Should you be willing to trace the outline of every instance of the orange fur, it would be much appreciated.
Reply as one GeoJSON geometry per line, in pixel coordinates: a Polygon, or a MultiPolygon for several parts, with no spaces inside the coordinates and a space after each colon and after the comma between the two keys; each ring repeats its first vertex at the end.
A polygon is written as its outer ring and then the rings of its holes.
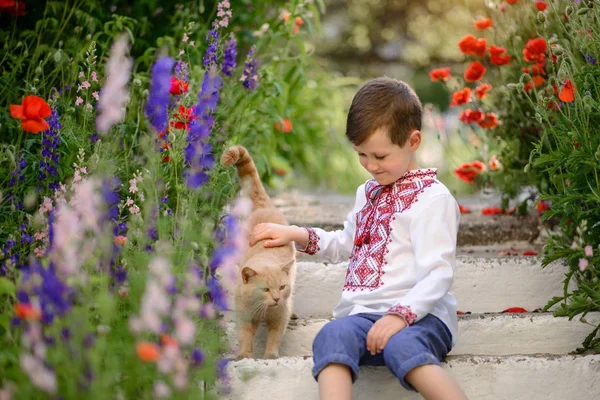
{"type": "MultiPolygon", "coordinates": [[[[264,240],[246,249],[240,265],[240,271],[235,289],[235,302],[240,350],[239,357],[252,357],[254,337],[261,321],[267,324],[267,341],[264,358],[278,358],[279,348],[290,318],[292,307],[292,294],[295,277],[295,249],[293,243],[273,248],[264,248],[264,240]]],[[[287,225],[285,218],[273,205],[261,182],[254,163],[248,151],[243,146],[235,146],[228,149],[221,157],[221,165],[226,166],[236,165],[241,186],[249,184],[249,196],[253,203],[253,209],[248,221],[250,231],[258,224],[268,222],[287,225]]]]}

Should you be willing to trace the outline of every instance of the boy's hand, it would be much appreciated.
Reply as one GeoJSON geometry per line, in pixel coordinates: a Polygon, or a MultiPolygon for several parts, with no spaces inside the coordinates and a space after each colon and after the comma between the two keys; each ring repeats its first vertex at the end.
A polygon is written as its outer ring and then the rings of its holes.
{"type": "Polygon", "coordinates": [[[267,248],[281,246],[285,245],[295,240],[298,235],[298,227],[282,225],[271,223],[261,223],[254,228],[250,235],[250,245],[251,247],[261,240],[266,240],[263,247],[267,248]]]}
{"type": "Polygon", "coordinates": [[[373,355],[382,352],[390,338],[395,334],[406,327],[407,325],[403,318],[399,316],[391,314],[387,314],[378,320],[370,329],[367,336],[367,350],[373,355]]]}

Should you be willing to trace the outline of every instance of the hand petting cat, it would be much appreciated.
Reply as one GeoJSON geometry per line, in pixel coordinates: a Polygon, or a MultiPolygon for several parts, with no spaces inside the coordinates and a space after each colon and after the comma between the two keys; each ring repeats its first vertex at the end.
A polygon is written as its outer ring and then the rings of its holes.
{"type": "Polygon", "coordinates": [[[261,240],[265,240],[264,245],[265,248],[276,247],[285,245],[293,241],[297,243],[301,247],[305,247],[308,240],[308,233],[305,229],[295,226],[289,226],[272,223],[262,223],[257,225],[251,233],[249,238],[251,247],[261,240]]]}
{"type": "Polygon", "coordinates": [[[395,334],[408,326],[402,317],[392,314],[388,314],[379,319],[370,329],[367,335],[367,350],[373,355],[382,352],[390,338],[395,334]]]}

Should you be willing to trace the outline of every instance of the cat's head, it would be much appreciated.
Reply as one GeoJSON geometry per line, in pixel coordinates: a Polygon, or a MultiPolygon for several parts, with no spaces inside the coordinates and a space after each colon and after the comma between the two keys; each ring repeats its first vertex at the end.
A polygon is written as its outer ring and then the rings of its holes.
{"type": "Polygon", "coordinates": [[[286,299],[291,295],[291,285],[289,273],[290,269],[294,261],[281,265],[255,265],[251,262],[247,263],[241,270],[241,274],[243,285],[242,291],[245,298],[252,299],[253,303],[274,308],[284,304],[286,299]]]}

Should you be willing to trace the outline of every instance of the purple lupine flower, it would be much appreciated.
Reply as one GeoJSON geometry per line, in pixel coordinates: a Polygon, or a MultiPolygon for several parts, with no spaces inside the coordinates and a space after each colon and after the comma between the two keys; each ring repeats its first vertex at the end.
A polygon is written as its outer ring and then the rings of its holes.
{"type": "Polygon", "coordinates": [[[55,265],[51,262],[48,268],[43,268],[37,260],[34,269],[41,278],[41,284],[34,286],[34,293],[39,297],[42,314],[42,321],[47,324],[52,323],[55,316],[60,316],[65,314],[72,306],[75,294],[73,289],[63,282],[56,272],[55,265]]]}
{"type": "Polygon", "coordinates": [[[168,114],[168,109],[170,98],[171,76],[171,70],[174,64],[174,60],[169,57],[160,57],[154,64],[152,71],[152,83],[147,106],[146,107],[146,114],[150,121],[156,132],[164,132],[167,126],[168,114]]]}
{"type": "Polygon", "coordinates": [[[62,126],[59,121],[58,112],[54,108],[50,117],[48,119],[49,129],[43,132],[42,147],[42,158],[40,162],[40,169],[38,177],[41,182],[49,176],[55,177],[49,185],[49,189],[53,190],[58,189],[58,181],[57,177],[58,173],[57,168],[59,161],[59,156],[58,147],[60,143],[59,136],[59,132],[62,126]]]}
{"type": "Polygon", "coordinates": [[[231,77],[236,66],[237,46],[235,37],[232,32],[229,41],[226,42],[225,47],[222,65],[222,71],[224,75],[231,77]]]}
{"type": "Polygon", "coordinates": [[[24,180],[24,170],[27,166],[24,152],[19,153],[19,159],[12,173],[11,177],[9,181],[9,190],[5,198],[12,203],[18,210],[23,210],[23,205],[22,201],[18,200],[12,189],[16,185],[17,181],[22,183],[24,180]]]}
{"type": "Polygon", "coordinates": [[[211,153],[212,147],[203,141],[210,135],[214,122],[214,118],[211,114],[217,107],[219,96],[219,90],[222,84],[221,78],[218,74],[214,65],[211,69],[206,71],[204,77],[202,87],[198,95],[198,102],[194,109],[194,114],[196,117],[190,126],[187,140],[188,144],[185,149],[185,154],[186,162],[189,167],[184,173],[186,180],[186,184],[190,187],[196,189],[203,185],[208,179],[207,170],[213,167],[214,163],[214,157],[211,153]]]}
{"type": "Polygon", "coordinates": [[[258,77],[256,73],[257,64],[257,60],[253,57],[256,49],[254,45],[250,50],[247,56],[245,64],[245,68],[240,81],[243,81],[243,86],[250,91],[254,90],[257,85],[258,77]]]}
{"type": "Polygon", "coordinates": [[[183,61],[177,61],[175,65],[174,70],[175,76],[181,81],[187,82],[188,80],[188,74],[189,68],[187,63],[183,61]]]}
{"type": "Polygon", "coordinates": [[[204,353],[198,348],[194,348],[191,354],[192,362],[194,367],[198,367],[202,365],[203,365],[205,358],[204,353]]]}
{"type": "Polygon", "coordinates": [[[588,64],[592,65],[596,65],[597,64],[597,60],[590,54],[586,54],[585,58],[588,63],[588,64]]]}
{"type": "Polygon", "coordinates": [[[209,45],[204,56],[203,64],[205,68],[209,68],[214,65],[216,65],[218,61],[217,58],[217,48],[219,35],[215,26],[213,29],[208,31],[206,39],[206,43],[209,45]]]}
{"type": "Polygon", "coordinates": [[[229,362],[229,359],[226,359],[222,358],[217,361],[217,371],[218,379],[226,381],[227,379],[227,375],[226,368],[229,362]]]}
{"type": "Polygon", "coordinates": [[[214,305],[222,310],[228,310],[227,296],[224,290],[217,279],[214,277],[210,277],[207,283],[208,294],[214,305]]]}

